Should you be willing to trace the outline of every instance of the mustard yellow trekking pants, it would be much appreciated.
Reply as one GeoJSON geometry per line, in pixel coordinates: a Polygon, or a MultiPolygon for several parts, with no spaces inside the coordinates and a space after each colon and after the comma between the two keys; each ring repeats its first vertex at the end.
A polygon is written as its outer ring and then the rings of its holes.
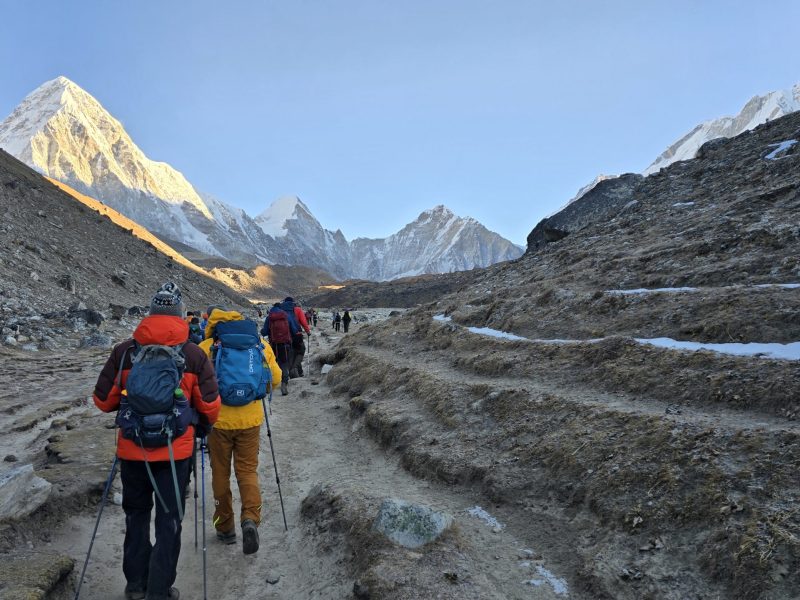
{"type": "Polygon", "coordinates": [[[260,433],[260,426],[244,429],[228,430],[213,428],[208,437],[208,446],[212,477],[212,487],[215,500],[214,525],[218,532],[229,532],[235,529],[232,496],[230,484],[232,458],[241,499],[241,515],[240,522],[249,519],[259,526],[261,519],[261,497],[257,472],[259,455],[260,433]]]}

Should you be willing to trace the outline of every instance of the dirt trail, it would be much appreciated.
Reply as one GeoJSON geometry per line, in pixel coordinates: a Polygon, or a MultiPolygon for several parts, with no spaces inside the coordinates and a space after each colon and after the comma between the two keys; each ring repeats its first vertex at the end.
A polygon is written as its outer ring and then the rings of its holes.
{"type": "MultiPolygon", "coordinates": [[[[210,487],[210,470],[206,462],[208,598],[250,600],[261,599],[352,598],[355,577],[350,567],[353,558],[342,544],[334,544],[302,520],[300,503],[318,483],[381,497],[396,497],[448,511],[456,517],[459,544],[451,570],[459,573],[460,585],[454,585],[441,576],[443,597],[459,597],[459,587],[475,598],[505,598],[548,599],[568,597],[559,587],[565,575],[558,566],[537,555],[538,561],[523,561],[519,556],[528,546],[516,536],[512,525],[497,529],[465,511],[480,503],[459,490],[414,478],[389,456],[348,417],[346,399],[332,397],[314,365],[309,376],[291,382],[289,397],[275,396],[271,423],[289,530],[284,532],[268,441],[263,435],[260,469],[266,517],[260,529],[261,549],[255,556],[243,556],[240,544],[225,547],[215,541],[210,523],[213,504],[210,487]]],[[[123,597],[124,580],[121,568],[121,553],[124,530],[124,516],[120,505],[108,504],[104,513],[81,596],[86,600],[106,600],[123,597]]],[[[190,496],[183,525],[183,545],[176,584],[184,599],[202,599],[202,543],[194,550],[194,501],[190,496]]],[[[52,538],[51,547],[75,557],[79,572],[94,522],[93,514],[80,514],[69,519],[52,538]]],[[[329,350],[339,337],[314,335],[312,354],[329,350]]],[[[411,588],[394,597],[417,597],[411,588]]]]}

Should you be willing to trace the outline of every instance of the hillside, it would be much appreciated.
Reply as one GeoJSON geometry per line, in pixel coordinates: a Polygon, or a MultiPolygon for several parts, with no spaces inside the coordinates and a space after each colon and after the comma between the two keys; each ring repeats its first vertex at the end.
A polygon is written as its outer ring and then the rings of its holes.
{"type": "Polygon", "coordinates": [[[247,300],[211,277],[137,225],[92,199],[58,186],[4,152],[0,151],[0,203],[4,216],[0,229],[0,322],[5,340],[22,337],[22,343],[42,348],[55,343],[53,331],[70,331],[78,337],[88,321],[95,325],[101,319],[126,317],[129,306],[147,306],[154,291],[165,281],[173,280],[181,286],[187,307],[201,308],[212,302],[222,302],[237,306],[248,306],[247,300]],[[99,317],[85,311],[100,312],[99,317]]]}
{"type": "MultiPolygon", "coordinates": [[[[798,342],[800,338],[800,157],[800,114],[791,114],[731,139],[716,140],[702,147],[694,160],[676,163],[632,185],[629,199],[601,218],[529,251],[520,260],[484,270],[463,289],[389,321],[385,327],[369,326],[348,337],[325,359],[336,363],[327,380],[334,390],[349,399],[354,428],[363,427],[418,478],[478,492],[494,516],[569,582],[571,596],[599,599],[788,599],[800,595],[800,545],[797,541],[800,456],[798,342]]],[[[391,583],[380,576],[382,565],[364,558],[370,589],[383,590],[391,583]]]]}

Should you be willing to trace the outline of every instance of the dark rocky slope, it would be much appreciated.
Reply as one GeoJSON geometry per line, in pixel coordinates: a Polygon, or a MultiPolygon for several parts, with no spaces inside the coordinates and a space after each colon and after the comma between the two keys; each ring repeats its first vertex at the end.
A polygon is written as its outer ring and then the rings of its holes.
{"type": "Polygon", "coordinates": [[[32,349],[44,349],[65,343],[64,339],[54,340],[65,333],[80,334],[87,327],[106,326],[126,316],[129,307],[147,305],[155,290],[165,281],[173,280],[181,286],[187,307],[200,309],[211,303],[224,303],[242,307],[249,304],[247,300],[200,270],[194,270],[175,253],[168,256],[163,249],[136,237],[133,224],[130,229],[115,224],[99,204],[97,209],[91,208],[6,153],[0,150],[0,207],[4,216],[0,228],[0,343],[14,343],[9,338],[32,349]]]}
{"type": "Polygon", "coordinates": [[[681,340],[787,342],[800,340],[800,288],[755,286],[800,283],[800,153],[795,146],[767,159],[778,143],[800,137],[800,115],[790,115],[735,138],[706,144],[695,160],[677,163],[635,185],[626,209],[612,218],[590,224],[515,261],[482,271],[468,287],[389,322],[388,329],[369,326],[348,337],[327,360],[337,363],[327,378],[337,392],[350,396],[353,416],[418,475],[481,491],[517,533],[545,556],[572,567],[572,592],[589,598],[772,600],[800,597],[800,558],[797,466],[800,462],[799,398],[800,374],[796,361],[661,349],[636,342],[634,338],[670,337],[681,340]],[[524,336],[530,341],[510,341],[470,333],[465,326],[488,327],[524,336]],[[617,289],[693,286],[695,291],[621,295],[617,289]],[[453,320],[434,321],[437,312],[453,320]],[[569,343],[546,342],[556,338],[576,341],[569,343]]]}

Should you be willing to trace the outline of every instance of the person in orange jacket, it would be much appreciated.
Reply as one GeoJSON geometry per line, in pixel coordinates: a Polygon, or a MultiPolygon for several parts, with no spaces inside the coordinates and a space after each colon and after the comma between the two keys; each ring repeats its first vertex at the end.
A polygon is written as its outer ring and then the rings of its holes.
{"type": "MultiPolygon", "coordinates": [[[[123,571],[126,578],[125,600],[174,600],[180,597],[178,590],[173,587],[181,544],[181,519],[191,460],[195,447],[195,425],[189,424],[184,432],[169,442],[169,446],[147,447],[123,435],[123,428],[118,435],[117,456],[119,460],[122,485],[122,504],[126,519],[126,530],[123,548],[123,571]],[[150,517],[154,502],[154,492],[157,497],[155,523],[155,545],[150,541],[150,517]],[[175,461],[170,461],[170,451],[175,461]]],[[[105,412],[118,411],[127,398],[127,386],[135,355],[151,346],[167,346],[177,348],[184,362],[175,396],[187,401],[194,417],[192,421],[205,428],[211,428],[217,419],[221,404],[213,366],[200,348],[188,341],[189,329],[184,319],[185,309],[178,286],[170,281],[161,287],[151,301],[150,314],[142,320],[134,332],[133,338],[116,345],[100,374],[95,387],[93,397],[96,407],[105,412]]]]}
{"type": "MultiPolygon", "coordinates": [[[[245,554],[252,554],[259,549],[258,527],[262,519],[262,501],[257,471],[260,446],[260,432],[264,417],[264,410],[261,400],[255,400],[240,407],[222,403],[218,420],[208,439],[209,453],[212,472],[212,487],[216,506],[213,518],[217,539],[226,544],[236,544],[236,530],[230,481],[232,460],[241,500],[240,524],[242,532],[242,549],[245,554]]],[[[215,330],[220,323],[245,320],[241,313],[227,310],[223,307],[211,306],[207,310],[209,317],[206,332],[206,338],[199,346],[211,359],[215,346],[215,330]]],[[[282,371],[268,342],[260,338],[263,345],[263,361],[270,371],[272,389],[277,389],[281,385],[282,371]]]]}

